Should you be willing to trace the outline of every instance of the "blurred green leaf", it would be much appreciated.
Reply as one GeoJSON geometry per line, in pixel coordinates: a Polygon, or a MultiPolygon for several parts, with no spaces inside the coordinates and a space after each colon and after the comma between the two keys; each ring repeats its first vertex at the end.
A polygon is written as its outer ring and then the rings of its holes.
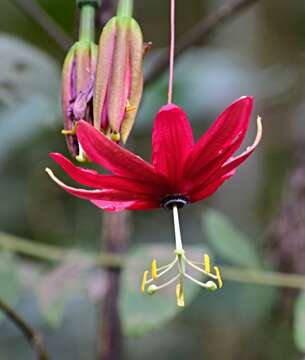
{"type": "Polygon", "coordinates": [[[212,247],[219,256],[233,264],[252,268],[260,266],[260,259],[256,249],[248,237],[235,227],[226,216],[215,210],[209,210],[204,212],[203,217],[203,225],[207,240],[212,247]]]}
{"type": "Polygon", "coordinates": [[[37,284],[36,291],[41,312],[48,324],[53,327],[58,327],[61,323],[64,313],[65,304],[72,298],[81,293],[87,291],[86,287],[88,284],[88,269],[93,265],[89,259],[78,254],[74,254],[66,261],[65,261],[53,270],[41,276],[40,282],[37,284]]]}
{"type": "MultiPolygon", "coordinates": [[[[177,307],[176,303],[175,286],[174,284],[166,288],[161,290],[152,296],[140,293],[140,284],[144,270],[149,269],[152,259],[156,258],[160,266],[168,263],[173,259],[174,253],[173,247],[161,244],[146,245],[142,244],[135,247],[128,256],[127,263],[122,275],[121,286],[120,308],[123,330],[126,335],[132,336],[143,335],[150,331],[157,329],[161,327],[175,317],[183,308],[177,307]]],[[[202,296],[206,296],[209,294],[198,286],[186,280],[185,285],[185,300],[186,306],[190,304],[199,290],[203,291],[202,296]]],[[[189,257],[195,260],[199,260],[206,251],[205,247],[195,246],[190,246],[185,249],[189,257]]]]}
{"type": "MultiPolygon", "coordinates": [[[[10,307],[14,307],[17,303],[19,290],[19,284],[17,275],[16,262],[14,256],[9,253],[0,252],[0,296],[1,300],[10,305],[10,307]]],[[[0,323],[5,317],[0,311],[0,323]]]]}
{"type": "Polygon", "coordinates": [[[303,291],[299,296],[296,301],[294,307],[294,340],[297,347],[299,351],[305,352],[305,291],[303,291]]]}
{"type": "Polygon", "coordinates": [[[6,55],[1,57],[0,64],[0,159],[6,156],[7,152],[18,143],[26,140],[37,133],[44,126],[48,126],[56,120],[60,114],[60,68],[52,58],[41,51],[23,41],[12,36],[0,34],[0,53],[6,55]]]}
{"type": "Polygon", "coordinates": [[[234,303],[236,314],[241,320],[243,322],[249,324],[253,324],[261,320],[270,313],[271,309],[277,298],[277,289],[270,287],[256,285],[250,284],[241,284],[236,292],[236,295],[234,303]]]}

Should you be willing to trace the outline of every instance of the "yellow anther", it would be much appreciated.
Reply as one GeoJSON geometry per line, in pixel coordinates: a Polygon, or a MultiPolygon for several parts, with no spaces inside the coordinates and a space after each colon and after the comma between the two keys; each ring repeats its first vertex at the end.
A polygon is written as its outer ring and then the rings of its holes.
{"type": "Polygon", "coordinates": [[[147,281],[148,274],[148,270],[145,270],[143,274],[141,285],[141,288],[140,289],[142,293],[145,293],[145,288],[147,281]]]}
{"type": "Polygon", "coordinates": [[[155,280],[158,278],[157,269],[157,264],[156,259],[153,259],[151,265],[151,271],[152,279],[155,280]]]}
{"type": "Polygon", "coordinates": [[[222,288],[223,284],[222,278],[221,277],[220,270],[218,266],[214,266],[214,269],[217,277],[218,285],[219,288],[222,288]]]}
{"type": "Polygon", "coordinates": [[[76,135],[77,125],[77,124],[76,122],[73,126],[73,128],[69,130],[65,129],[62,129],[61,132],[62,135],[76,135]]]}
{"type": "Polygon", "coordinates": [[[210,258],[208,254],[204,254],[204,258],[203,260],[204,266],[204,270],[209,273],[211,272],[211,267],[210,258]]]}
{"type": "Polygon", "coordinates": [[[126,112],[131,112],[136,111],[136,106],[132,106],[127,99],[126,108],[126,112]]]}
{"type": "Polygon", "coordinates": [[[177,306],[180,307],[184,307],[185,305],[184,299],[184,295],[183,288],[179,282],[176,286],[176,290],[177,306]]]}
{"type": "Polygon", "coordinates": [[[110,136],[111,140],[115,142],[119,142],[121,137],[119,132],[115,131],[111,133],[110,136]]]}

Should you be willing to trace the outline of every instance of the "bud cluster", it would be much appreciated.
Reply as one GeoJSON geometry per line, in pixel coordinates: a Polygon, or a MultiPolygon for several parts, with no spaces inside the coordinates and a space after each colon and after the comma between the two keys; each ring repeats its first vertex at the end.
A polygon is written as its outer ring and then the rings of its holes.
{"type": "Polygon", "coordinates": [[[64,62],[62,76],[62,102],[64,117],[64,128],[62,132],[66,137],[68,149],[72,156],[81,161],[88,160],[78,141],[76,134],[77,125],[79,120],[84,120],[92,124],[113,141],[125,143],[132,128],[142,95],[143,83],[143,57],[147,47],[145,47],[141,30],[138,24],[129,14],[125,14],[120,11],[118,15],[109,20],[101,32],[99,46],[94,41],[94,24],[96,1],[78,1],[81,13],[80,22],[80,38],[70,49],[64,62]]]}

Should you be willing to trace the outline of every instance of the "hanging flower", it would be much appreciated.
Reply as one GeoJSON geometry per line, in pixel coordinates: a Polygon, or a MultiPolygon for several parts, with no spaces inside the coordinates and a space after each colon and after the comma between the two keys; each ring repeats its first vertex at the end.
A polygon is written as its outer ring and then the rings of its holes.
{"type": "Polygon", "coordinates": [[[67,185],[57,179],[50,169],[46,169],[51,178],[66,191],[76,196],[90,201],[97,206],[108,211],[151,209],[161,207],[173,210],[176,245],[174,259],[167,265],[158,267],[155,258],[151,265],[151,279],[148,278],[149,271],[144,272],[140,291],[152,294],[176,282],[177,306],[184,306],[184,277],[204,288],[213,291],[222,287],[220,269],[215,265],[212,270],[209,256],[205,254],[201,265],[187,258],[182,244],[178,214],[178,209],[186,205],[209,197],[228,179],[233,176],[237,167],[250,156],[259,143],[262,133],[261,119],[257,118],[258,131],[254,143],[238,156],[232,157],[239,148],[248,130],[253,103],[253,97],[242,97],[229,106],[217,119],[204,135],[195,144],[191,127],[184,110],[173,104],[164,105],[158,113],[155,120],[152,139],[152,165],[109,139],[86,122],[80,121],[77,130],[78,139],[90,159],[108,169],[114,175],[102,175],[93,170],[77,167],[61,154],[52,152],[51,156],[65,171],[74,180],[94,190],[75,188],[67,185]],[[209,279],[205,282],[200,281],[188,274],[187,266],[197,270],[209,279]],[[177,265],[178,273],[164,283],[158,285],[154,282],[171,271],[177,265]]]}
{"type": "Polygon", "coordinates": [[[238,166],[250,156],[257,146],[260,140],[262,131],[259,117],[257,136],[253,144],[237,157],[232,157],[233,153],[240,147],[248,128],[253,102],[252,97],[242,97],[229,106],[217,119],[207,132],[195,144],[190,124],[183,109],[173,104],[163,106],[158,113],[155,120],[152,139],[153,152],[151,164],[115,143],[84,121],[80,121],[77,130],[77,136],[88,157],[110,171],[114,175],[103,175],[91,170],[75,166],[61,154],[52,153],[51,157],[76,181],[86,186],[93,187],[94,191],[67,186],[54,176],[51,170],[47,170],[52,179],[66,191],[76,196],[90,201],[97,206],[107,211],[119,211],[125,209],[148,209],[161,207],[170,208],[173,203],[178,203],[180,207],[203,199],[212,195],[224,181],[230,178],[238,166]]]}

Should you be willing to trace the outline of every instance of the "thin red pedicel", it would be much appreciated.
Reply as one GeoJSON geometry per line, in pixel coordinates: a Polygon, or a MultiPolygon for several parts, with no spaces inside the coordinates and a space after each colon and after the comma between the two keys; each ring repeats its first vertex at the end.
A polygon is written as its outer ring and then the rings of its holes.
{"type": "Polygon", "coordinates": [[[173,87],[174,69],[174,65],[175,45],[175,0],[169,0],[171,1],[170,6],[170,47],[169,66],[169,70],[168,91],[168,104],[172,104],[173,91],[173,87]]]}

